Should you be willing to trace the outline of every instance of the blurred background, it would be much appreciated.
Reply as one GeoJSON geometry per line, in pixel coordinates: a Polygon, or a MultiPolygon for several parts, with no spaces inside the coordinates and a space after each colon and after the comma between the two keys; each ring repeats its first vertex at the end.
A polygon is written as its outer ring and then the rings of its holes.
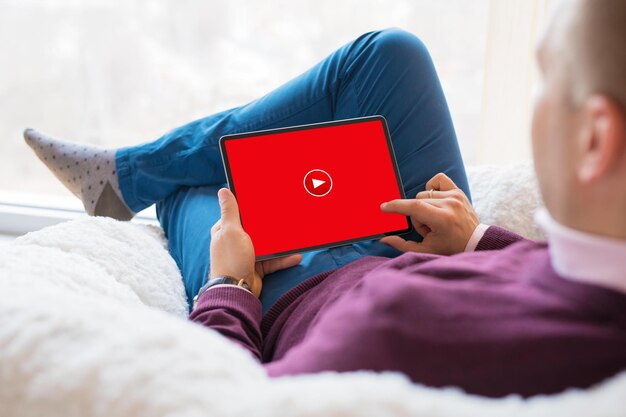
{"type": "Polygon", "coordinates": [[[532,97],[532,87],[536,80],[533,56],[534,42],[544,21],[549,0],[266,0],[0,0],[0,55],[4,59],[0,69],[0,203],[79,207],[78,203],[41,164],[22,141],[22,130],[29,126],[62,138],[108,146],[124,146],[155,139],[165,132],[188,121],[253,100],[304,71],[337,48],[364,32],[395,26],[411,31],[422,39],[429,48],[444,87],[466,164],[505,163],[530,158],[528,127],[532,97]]]}

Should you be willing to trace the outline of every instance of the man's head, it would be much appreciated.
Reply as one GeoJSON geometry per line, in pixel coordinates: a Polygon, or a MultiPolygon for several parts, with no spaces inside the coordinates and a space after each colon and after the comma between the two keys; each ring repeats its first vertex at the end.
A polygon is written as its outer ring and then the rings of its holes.
{"type": "Polygon", "coordinates": [[[541,90],[537,97],[533,118],[533,153],[543,198],[548,209],[556,220],[563,224],[585,231],[626,239],[626,0],[573,0],[563,2],[554,15],[552,21],[539,44],[537,52],[543,83],[541,90]]]}

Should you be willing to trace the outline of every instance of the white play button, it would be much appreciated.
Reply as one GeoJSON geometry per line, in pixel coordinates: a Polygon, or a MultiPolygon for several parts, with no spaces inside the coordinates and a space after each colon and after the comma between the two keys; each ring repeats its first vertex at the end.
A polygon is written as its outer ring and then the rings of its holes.
{"type": "Polygon", "coordinates": [[[317,188],[325,183],[326,181],[314,179],[312,179],[313,187],[316,188],[317,188]]]}
{"type": "Polygon", "coordinates": [[[304,176],[303,183],[306,192],[315,197],[322,197],[327,195],[331,191],[333,184],[333,180],[331,176],[325,171],[320,169],[312,169],[304,176]]]}

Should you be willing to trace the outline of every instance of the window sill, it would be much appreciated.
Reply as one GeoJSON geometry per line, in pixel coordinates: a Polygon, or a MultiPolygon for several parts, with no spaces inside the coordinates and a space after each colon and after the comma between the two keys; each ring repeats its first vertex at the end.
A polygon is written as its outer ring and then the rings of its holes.
{"type": "MultiPolygon", "coordinates": [[[[85,215],[79,201],[73,198],[69,198],[22,193],[0,192],[0,234],[13,235],[17,236],[63,222],[75,219],[85,215]]],[[[134,218],[133,222],[158,225],[154,208],[152,207],[141,212],[134,218]]]]}

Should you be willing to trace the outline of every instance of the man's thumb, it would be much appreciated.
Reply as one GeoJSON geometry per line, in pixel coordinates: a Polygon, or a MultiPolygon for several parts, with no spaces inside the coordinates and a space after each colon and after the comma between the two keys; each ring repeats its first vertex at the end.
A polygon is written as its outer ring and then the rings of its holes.
{"type": "Polygon", "coordinates": [[[218,192],[218,199],[220,204],[221,212],[221,218],[223,223],[238,222],[236,223],[240,223],[238,207],[236,200],[234,196],[230,190],[226,188],[221,188],[218,192]]]}

